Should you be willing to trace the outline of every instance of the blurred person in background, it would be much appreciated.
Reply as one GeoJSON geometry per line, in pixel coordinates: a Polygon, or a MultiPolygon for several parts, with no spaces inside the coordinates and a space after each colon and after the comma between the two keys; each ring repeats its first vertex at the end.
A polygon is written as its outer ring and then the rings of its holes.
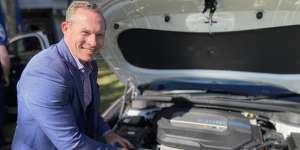
{"type": "Polygon", "coordinates": [[[8,87],[10,83],[9,74],[10,76],[10,61],[8,53],[6,47],[6,40],[7,42],[6,33],[4,28],[0,23],[0,149],[2,145],[6,144],[6,142],[3,134],[3,130],[5,118],[5,99],[6,101],[5,94],[5,87],[8,87]]]}

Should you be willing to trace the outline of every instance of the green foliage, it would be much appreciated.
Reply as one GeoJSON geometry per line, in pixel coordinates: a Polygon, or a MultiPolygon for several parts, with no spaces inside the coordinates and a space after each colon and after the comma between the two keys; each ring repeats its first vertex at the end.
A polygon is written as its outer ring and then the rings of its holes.
{"type": "Polygon", "coordinates": [[[119,81],[117,77],[108,66],[104,59],[98,59],[97,62],[99,68],[98,77],[98,81],[97,79],[98,84],[100,84],[101,105],[101,112],[102,112],[109,107],[111,103],[112,103],[117,99],[123,94],[124,85],[119,81]]]}

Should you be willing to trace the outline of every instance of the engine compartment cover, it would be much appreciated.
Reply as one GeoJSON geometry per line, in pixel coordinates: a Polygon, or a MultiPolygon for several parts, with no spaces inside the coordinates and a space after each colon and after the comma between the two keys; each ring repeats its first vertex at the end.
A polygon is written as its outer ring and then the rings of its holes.
{"type": "Polygon", "coordinates": [[[162,145],[184,149],[209,149],[226,150],[249,149],[254,147],[260,144],[262,140],[260,131],[257,126],[250,125],[249,120],[240,114],[240,113],[224,111],[203,109],[194,109],[186,110],[178,108],[179,109],[171,109],[168,111],[175,111],[172,113],[169,112],[165,114],[173,114],[170,116],[163,116],[159,119],[157,123],[158,127],[157,138],[158,142],[162,145]]]}

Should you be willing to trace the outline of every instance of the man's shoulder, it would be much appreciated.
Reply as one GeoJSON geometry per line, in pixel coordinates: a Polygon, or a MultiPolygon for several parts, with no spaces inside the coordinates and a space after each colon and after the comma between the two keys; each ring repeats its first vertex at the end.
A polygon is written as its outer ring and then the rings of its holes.
{"type": "Polygon", "coordinates": [[[63,61],[63,60],[61,56],[59,54],[58,49],[56,45],[57,44],[54,44],[47,48],[43,50],[42,50],[34,56],[33,57],[30,61],[29,63],[34,63],[34,64],[36,63],[42,65],[49,65],[49,67],[55,66],[50,64],[59,63],[63,61]]]}
{"type": "Polygon", "coordinates": [[[43,50],[37,54],[33,57],[32,58],[26,66],[22,73],[22,74],[18,84],[23,85],[27,83],[31,83],[30,79],[31,80],[36,79],[46,79],[53,82],[65,84],[70,84],[71,79],[70,72],[67,66],[65,59],[61,55],[55,43],[54,45],[52,45],[48,48],[43,50]]]}
{"type": "Polygon", "coordinates": [[[63,57],[61,56],[59,52],[56,44],[55,44],[53,45],[52,45],[48,48],[43,50],[34,56],[32,58],[29,62],[26,67],[26,69],[36,69],[53,70],[62,71],[66,68],[65,65],[65,61],[63,57]]]}

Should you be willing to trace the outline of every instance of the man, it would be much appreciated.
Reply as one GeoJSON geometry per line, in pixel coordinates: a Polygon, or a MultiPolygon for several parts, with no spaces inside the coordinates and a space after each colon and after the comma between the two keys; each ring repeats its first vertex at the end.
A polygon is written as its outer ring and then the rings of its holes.
{"type": "Polygon", "coordinates": [[[5,144],[5,142],[3,132],[4,121],[5,107],[4,108],[5,100],[5,93],[4,88],[9,86],[10,82],[9,78],[10,72],[10,61],[6,48],[6,40],[7,40],[5,31],[2,25],[0,25],[0,148],[1,150],[1,145],[5,144]]]}
{"type": "Polygon", "coordinates": [[[112,149],[117,144],[128,149],[133,147],[127,140],[112,132],[98,112],[99,104],[99,90],[96,82],[97,74],[97,67],[94,58],[103,46],[105,29],[104,19],[97,5],[86,1],[74,1],[69,7],[66,13],[66,20],[61,25],[64,37],[60,42],[42,51],[32,58],[24,70],[18,83],[17,89],[18,93],[18,120],[12,146],[13,150],[33,150],[37,149],[47,150],[58,149],[62,150],[77,149],[84,150],[107,149],[112,149]],[[94,140],[100,133],[109,144],[102,144],[94,140]]]}

